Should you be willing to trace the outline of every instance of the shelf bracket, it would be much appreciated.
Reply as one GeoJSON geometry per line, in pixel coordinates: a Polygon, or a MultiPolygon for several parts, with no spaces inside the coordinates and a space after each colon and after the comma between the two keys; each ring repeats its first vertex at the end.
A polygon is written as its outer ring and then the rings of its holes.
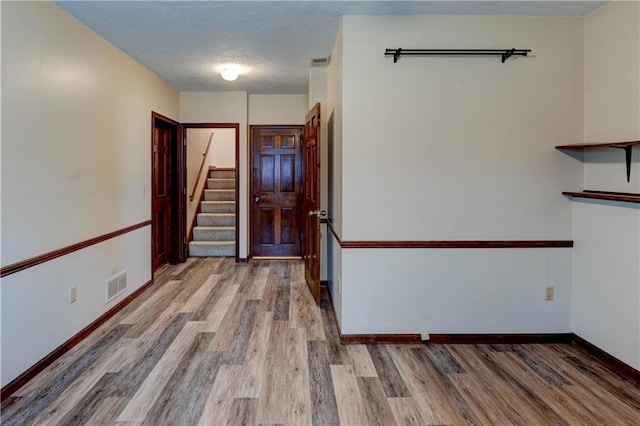
{"type": "Polygon", "coordinates": [[[632,146],[626,146],[622,147],[615,147],[615,148],[624,150],[625,152],[626,171],[627,175],[627,182],[630,182],[630,176],[632,157],[632,146]]]}

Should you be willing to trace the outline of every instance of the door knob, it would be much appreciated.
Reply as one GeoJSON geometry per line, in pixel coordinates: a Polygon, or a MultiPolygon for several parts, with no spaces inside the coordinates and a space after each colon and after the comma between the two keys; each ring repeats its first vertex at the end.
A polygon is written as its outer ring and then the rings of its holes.
{"type": "Polygon", "coordinates": [[[313,211],[309,211],[309,216],[315,216],[317,217],[326,216],[326,210],[311,210],[313,211]]]}
{"type": "Polygon", "coordinates": [[[256,203],[258,203],[260,200],[261,199],[260,196],[256,195],[254,195],[253,201],[256,203]]]}

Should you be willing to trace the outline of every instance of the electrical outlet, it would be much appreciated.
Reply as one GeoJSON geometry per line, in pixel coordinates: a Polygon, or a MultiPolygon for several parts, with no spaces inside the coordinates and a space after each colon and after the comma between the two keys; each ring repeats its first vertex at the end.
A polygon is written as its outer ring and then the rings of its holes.
{"type": "Polygon", "coordinates": [[[550,301],[554,300],[554,286],[546,286],[545,289],[545,299],[546,301],[550,301]]]}
{"type": "Polygon", "coordinates": [[[69,303],[71,304],[76,302],[77,300],[77,288],[74,286],[69,289],[69,303]]]}

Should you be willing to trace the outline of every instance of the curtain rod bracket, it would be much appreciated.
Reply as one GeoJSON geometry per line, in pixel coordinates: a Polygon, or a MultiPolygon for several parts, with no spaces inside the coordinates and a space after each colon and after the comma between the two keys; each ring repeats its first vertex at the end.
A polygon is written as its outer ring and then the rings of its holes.
{"type": "Polygon", "coordinates": [[[398,48],[394,53],[394,63],[397,63],[398,59],[400,58],[402,49],[400,48],[398,48]]]}

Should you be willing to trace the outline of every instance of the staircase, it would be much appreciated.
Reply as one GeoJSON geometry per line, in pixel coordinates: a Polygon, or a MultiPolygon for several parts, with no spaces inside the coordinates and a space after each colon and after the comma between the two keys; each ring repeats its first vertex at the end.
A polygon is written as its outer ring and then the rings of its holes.
{"type": "Polygon", "coordinates": [[[204,192],[204,199],[201,203],[196,223],[193,229],[193,240],[189,244],[189,255],[197,257],[235,257],[235,235],[236,229],[235,216],[236,196],[235,169],[211,169],[209,175],[204,192]]]}

